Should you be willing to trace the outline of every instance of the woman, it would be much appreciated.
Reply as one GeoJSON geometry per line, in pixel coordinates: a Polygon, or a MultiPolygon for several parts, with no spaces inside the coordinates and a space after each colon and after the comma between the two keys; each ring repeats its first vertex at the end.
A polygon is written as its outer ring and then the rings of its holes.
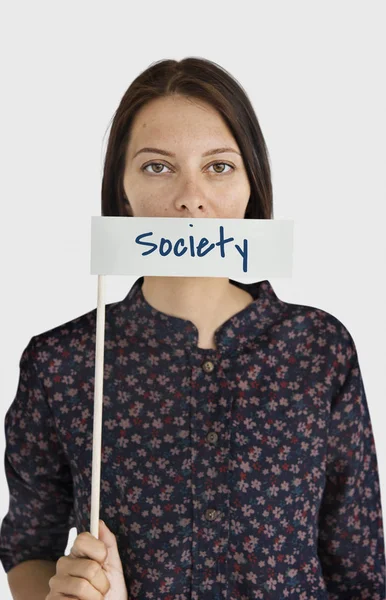
{"type": "MultiPolygon", "coordinates": [[[[266,599],[323,600],[385,598],[383,526],[377,460],[368,408],[354,341],[345,326],[331,314],[313,307],[287,303],[278,298],[268,280],[245,285],[225,278],[140,277],[123,300],[106,306],[103,430],[100,515],[107,525],[98,541],[88,533],[90,518],[94,360],[96,310],[33,337],[22,355],[18,393],[6,416],[7,447],[5,465],[10,491],[10,506],[1,528],[1,559],[6,572],[31,565],[52,570],[49,600],[77,593],[82,580],[82,598],[101,598],[108,588],[102,572],[87,567],[105,563],[105,542],[120,582],[109,572],[111,600],[120,598],[165,600],[266,599]],[[80,533],[69,558],[63,557],[69,530],[74,525],[80,533]]],[[[267,149],[254,110],[242,87],[223,69],[208,60],[191,58],[155,62],[128,87],[114,116],[105,161],[102,189],[102,216],[208,218],[273,218],[271,176],[267,149]]]]}

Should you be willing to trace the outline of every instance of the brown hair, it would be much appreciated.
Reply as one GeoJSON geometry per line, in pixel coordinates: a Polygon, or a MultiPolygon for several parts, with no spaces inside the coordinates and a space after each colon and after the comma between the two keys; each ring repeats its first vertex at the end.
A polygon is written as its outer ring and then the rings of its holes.
{"type": "Polygon", "coordinates": [[[153,63],[133,81],[123,96],[114,115],[106,151],[102,184],[102,216],[132,216],[127,214],[127,201],[123,186],[123,176],[125,164],[125,155],[129,141],[131,126],[136,112],[150,100],[176,94],[204,101],[212,105],[221,115],[230,129],[241,151],[251,189],[251,193],[244,218],[273,219],[272,184],[268,150],[252,105],[243,88],[227,71],[215,63],[202,58],[189,57],[182,60],[163,60],[153,63]]]}

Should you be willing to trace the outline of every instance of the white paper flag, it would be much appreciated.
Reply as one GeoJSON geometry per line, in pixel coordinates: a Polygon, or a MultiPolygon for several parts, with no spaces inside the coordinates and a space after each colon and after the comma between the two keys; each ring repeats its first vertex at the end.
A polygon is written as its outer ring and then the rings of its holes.
{"type": "Polygon", "coordinates": [[[257,219],[178,218],[156,217],[113,217],[91,216],[91,274],[116,275],[141,275],[211,277],[227,277],[236,281],[251,280],[255,281],[274,277],[292,277],[293,241],[293,220],[257,219]]]}

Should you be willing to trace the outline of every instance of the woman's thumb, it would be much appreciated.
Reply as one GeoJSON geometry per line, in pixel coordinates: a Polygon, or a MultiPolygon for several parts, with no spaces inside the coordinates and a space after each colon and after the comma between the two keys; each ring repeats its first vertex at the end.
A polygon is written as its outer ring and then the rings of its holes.
{"type": "Polygon", "coordinates": [[[122,565],[118,549],[116,537],[113,533],[102,520],[99,520],[99,538],[106,546],[108,551],[106,559],[104,562],[104,565],[109,565],[110,568],[115,569],[122,571],[122,565]]]}

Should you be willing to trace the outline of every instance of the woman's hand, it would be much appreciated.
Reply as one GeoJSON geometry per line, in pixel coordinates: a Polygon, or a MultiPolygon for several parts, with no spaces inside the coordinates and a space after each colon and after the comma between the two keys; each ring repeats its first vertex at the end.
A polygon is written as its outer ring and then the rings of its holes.
{"type": "Polygon", "coordinates": [[[115,536],[102,521],[99,521],[99,539],[95,538],[90,532],[82,532],[76,538],[69,555],[60,557],[56,564],[56,575],[49,580],[50,591],[45,600],[64,600],[68,598],[79,600],[129,600],[120,557],[115,536]]]}

